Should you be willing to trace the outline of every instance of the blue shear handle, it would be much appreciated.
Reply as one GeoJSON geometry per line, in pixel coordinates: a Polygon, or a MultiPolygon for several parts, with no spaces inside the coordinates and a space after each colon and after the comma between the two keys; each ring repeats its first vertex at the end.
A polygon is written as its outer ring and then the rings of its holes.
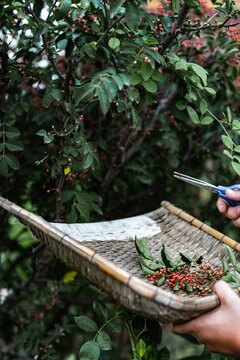
{"type": "Polygon", "coordinates": [[[221,198],[227,201],[232,207],[236,207],[236,206],[240,205],[240,201],[236,201],[228,198],[225,194],[225,192],[227,189],[234,190],[240,190],[240,184],[235,184],[237,185],[234,185],[227,187],[222,186],[218,186],[219,196],[221,198]]]}

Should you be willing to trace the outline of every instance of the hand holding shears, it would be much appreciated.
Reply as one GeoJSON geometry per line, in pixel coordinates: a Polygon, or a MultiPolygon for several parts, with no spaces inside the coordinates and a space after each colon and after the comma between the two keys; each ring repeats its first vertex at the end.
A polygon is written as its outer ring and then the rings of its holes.
{"type": "Polygon", "coordinates": [[[226,201],[230,206],[235,207],[239,205],[240,205],[240,196],[234,197],[234,193],[233,196],[233,200],[231,195],[227,196],[226,191],[229,190],[240,190],[240,184],[234,185],[227,187],[219,185],[220,186],[216,186],[204,181],[176,172],[174,172],[174,177],[198,187],[212,192],[218,194],[220,198],[226,201]]]}

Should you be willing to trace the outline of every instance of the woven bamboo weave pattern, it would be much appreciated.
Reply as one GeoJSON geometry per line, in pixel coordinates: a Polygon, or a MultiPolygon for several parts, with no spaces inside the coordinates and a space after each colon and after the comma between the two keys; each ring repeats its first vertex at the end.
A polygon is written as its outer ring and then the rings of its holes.
{"type": "MultiPolygon", "coordinates": [[[[158,288],[147,281],[139,265],[139,257],[135,249],[134,240],[135,234],[130,238],[120,240],[116,238],[104,241],[104,231],[102,240],[82,241],[84,237],[82,231],[78,236],[75,229],[71,237],[71,224],[67,226],[68,232],[62,232],[60,224],[51,224],[39,217],[0,197],[0,206],[16,216],[22,223],[28,227],[37,238],[45,243],[57,257],[71,268],[77,270],[84,277],[111,296],[117,302],[132,311],[161,322],[182,322],[214,308],[220,303],[215,294],[200,298],[196,295],[182,292],[174,292],[165,287],[158,288]]],[[[225,243],[233,247],[239,266],[240,262],[239,244],[172,205],[167,202],[163,202],[161,208],[143,216],[149,219],[147,223],[151,227],[151,234],[148,238],[150,250],[155,257],[159,257],[162,245],[165,244],[168,252],[174,259],[180,251],[190,256],[201,254],[212,266],[216,267],[221,264],[221,259],[226,253],[225,243]]],[[[109,233],[109,223],[105,223],[109,233]]],[[[146,229],[146,234],[150,233],[146,229]]],[[[240,293],[239,288],[236,292],[240,293]]]]}

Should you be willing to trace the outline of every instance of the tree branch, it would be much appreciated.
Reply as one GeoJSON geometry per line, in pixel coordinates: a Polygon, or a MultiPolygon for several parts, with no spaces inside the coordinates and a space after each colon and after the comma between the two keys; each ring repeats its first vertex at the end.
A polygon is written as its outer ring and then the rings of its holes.
{"type": "Polygon", "coordinates": [[[223,24],[211,24],[203,25],[199,27],[192,27],[184,28],[180,31],[183,33],[195,31],[198,31],[210,28],[214,28],[219,29],[224,27],[225,28],[233,27],[240,24],[239,22],[237,23],[225,25],[223,24]]]}
{"type": "MultiPolygon", "coordinates": [[[[48,47],[47,42],[47,41],[44,34],[41,34],[43,43],[43,46],[45,50],[48,57],[48,59],[52,64],[57,74],[62,82],[64,81],[64,79],[60,71],[56,65],[56,64],[48,47]]],[[[25,9],[29,15],[30,14],[32,16],[37,24],[38,25],[40,26],[40,23],[38,19],[30,7],[29,5],[29,8],[26,4],[25,9]]]]}
{"type": "Polygon", "coordinates": [[[167,35],[162,43],[159,47],[159,51],[161,55],[163,55],[165,51],[172,41],[174,41],[181,32],[181,29],[185,20],[186,17],[189,10],[189,7],[184,3],[180,11],[176,22],[172,31],[167,35]]]}

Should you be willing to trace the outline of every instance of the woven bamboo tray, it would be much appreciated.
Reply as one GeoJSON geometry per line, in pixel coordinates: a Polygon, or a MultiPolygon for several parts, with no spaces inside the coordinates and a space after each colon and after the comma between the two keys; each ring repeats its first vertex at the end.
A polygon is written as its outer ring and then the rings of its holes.
{"type": "MultiPolygon", "coordinates": [[[[176,323],[188,320],[212,309],[219,305],[219,299],[215,294],[203,297],[179,291],[177,294],[166,287],[156,287],[148,282],[139,265],[139,257],[136,251],[134,241],[135,234],[140,238],[147,235],[151,252],[155,257],[159,257],[163,242],[170,255],[174,258],[180,251],[190,256],[201,254],[213,266],[221,265],[221,259],[226,253],[226,243],[233,248],[239,265],[240,265],[240,244],[205,224],[178,208],[165,201],[161,205],[159,209],[141,216],[126,219],[110,221],[100,223],[78,224],[70,224],[50,223],[30,212],[5,199],[0,196],[0,206],[17,217],[19,221],[29,228],[35,237],[45,243],[55,255],[73,269],[77,270],[80,274],[109,295],[117,302],[131,311],[164,323],[176,323]]],[[[237,292],[240,296],[240,287],[237,292]]]]}

